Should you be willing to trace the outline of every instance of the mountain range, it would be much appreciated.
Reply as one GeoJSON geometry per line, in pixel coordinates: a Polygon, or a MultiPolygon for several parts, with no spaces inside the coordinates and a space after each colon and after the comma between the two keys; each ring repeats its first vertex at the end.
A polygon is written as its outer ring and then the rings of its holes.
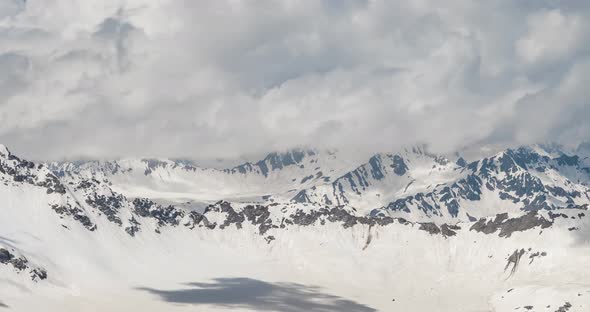
{"type": "Polygon", "coordinates": [[[468,221],[502,212],[519,213],[530,211],[575,208],[587,208],[589,203],[590,159],[583,154],[578,155],[537,145],[505,150],[490,156],[468,162],[461,157],[452,160],[440,155],[429,153],[425,147],[412,147],[396,153],[376,154],[364,162],[351,162],[337,153],[297,149],[281,153],[271,153],[258,162],[249,162],[227,169],[202,168],[190,161],[163,159],[129,159],[106,161],[48,163],[47,168],[57,176],[73,183],[83,180],[101,180],[107,182],[112,190],[128,197],[149,197],[158,201],[193,207],[203,207],[221,200],[242,204],[246,203],[291,205],[296,204],[314,209],[325,207],[342,209],[358,216],[379,216],[402,217],[415,221],[468,221]]]}
{"type": "MultiPolygon", "coordinates": [[[[101,161],[31,162],[12,154],[6,146],[0,146],[0,192],[2,217],[0,223],[0,288],[0,304],[22,310],[89,310],[94,304],[106,309],[105,296],[113,296],[121,312],[140,301],[146,311],[172,308],[151,304],[142,291],[189,309],[196,303],[169,289],[181,280],[248,275],[247,283],[265,283],[278,279],[299,280],[339,292],[338,296],[305,290],[326,302],[297,302],[278,308],[265,300],[275,311],[300,311],[307,307],[319,311],[389,311],[393,309],[424,311],[440,304],[439,311],[471,311],[492,307],[497,311],[508,311],[527,303],[547,304],[557,309],[568,304],[581,310],[590,307],[590,272],[584,268],[589,258],[587,209],[590,202],[590,159],[584,145],[574,151],[534,144],[467,161],[458,155],[452,159],[429,152],[425,146],[417,146],[390,153],[377,153],[365,161],[352,161],[340,152],[306,149],[271,153],[262,159],[229,168],[205,168],[190,160],[135,158],[101,161]],[[451,288],[474,284],[479,273],[492,281],[464,293],[475,296],[460,306],[451,288]],[[509,300],[503,300],[507,286],[516,289],[509,300]],[[336,277],[341,269],[349,272],[350,278],[336,277]],[[385,288],[397,293],[396,298],[382,294],[385,288]],[[351,286],[352,280],[362,281],[364,289],[351,286]],[[433,300],[421,301],[415,294],[421,293],[433,300]],[[277,268],[285,265],[291,267],[277,274],[277,268]],[[69,298],[66,305],[54,298],[69,298]],[[313,277],[297,277],[303,272],[313,277]],[[540,278],[535,274],[550,271],[540,278]],[[120,292],[131,299],[116,296],[120,292]]],[[[255,310],[265,309],[246,300],[232,307],[255,310]]],[[[211,310],[229,308],[232,304],[201,303],[211,310]]],[[[275,282],[264,296],[278,295],[270,291],[286,286],[275,282]]],[[[199,296],[203,283],[192,296],[199,296]]]]}

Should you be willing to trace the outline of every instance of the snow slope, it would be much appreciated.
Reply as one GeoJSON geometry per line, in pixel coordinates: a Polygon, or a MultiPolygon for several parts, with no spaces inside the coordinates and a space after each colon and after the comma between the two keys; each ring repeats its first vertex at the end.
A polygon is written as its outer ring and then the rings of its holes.
{"type": "MultiPolygon", "coordinates": [[[[119,192],[111,178],[125,175],[105,174],[104,168],[92,173],[88,169],[56,175],[46,166],[21,160],[2,147],[0,151],[0,195],[2,199],[0,225],[0,311],[218,311],[590,311],[590,212],[572,196],[575,206],[559,207],[565,200],[550,202],[539,210],[525,211],[517,207],[505,215],[503,207],[485,212],[487,216],[472,221],[459,218],[431,219],[414,222],[384,214],[366,215],[350,207],[291,201],[221,201],[206,205],[197,211],[184,206],[164,205],[148,196],[152,190],[130,195],[119,192]],[[20,267],[15,259],[26,259],[26,268],[20,267]],[[13,255],[12,259],[3,258],[3,250],[13,255]]],[[[501,165],[485,171],[481,161],[468,167],[441,161],[439,170],[424,175],[437,177],[433,184],[443,184],[475,174],[483,181],[484,173],[489,172],[496,189],[507,183],[505,174],[515,172],[515,181],[521,181],[522,163],[504,170],[501,165]]],[[[429,156],[404,156],[407,173],[397,175],[393,158],[382,156],[379,164],[358,171],[381,167],[385,178],[373,180],[358,196],[358,202],[380,183],[406,188],[399,178],[420,177],[420,170],[429,166],[429,156]]],[[[557,178],[567,176],[570,182],[580,166],[560,164],[559,160],[542,158],[524,163],[527,168],[543,163],[547,170],[534,172],[544,187],[533,192],[546,192],[549,185],[566,184],[571,192],[586,182],[568,184],[557,178]],[[554,172],[563,172],[565,167],[572,172],[554,177],[554,172]]],[[[287,165],[304,170],[311,161],[287,165]]],[[[143,172],[135,178],[151,180],[156,178],[143,172]]],[[[431,188],[416,184],[415,192],[426,192],[431,188]]],[[[485,163],[502,163],[500,155],[485,163]]],[[[343,176],[359,168],[341,169],[343,176]]],[[[260,171],[252,170],[261,179],[269,179],[260,171]]],[[[397,196],[384,194],[385,202],[397,196]]],[[[160,165],[152,171],[163,171],[160,165]]]]}

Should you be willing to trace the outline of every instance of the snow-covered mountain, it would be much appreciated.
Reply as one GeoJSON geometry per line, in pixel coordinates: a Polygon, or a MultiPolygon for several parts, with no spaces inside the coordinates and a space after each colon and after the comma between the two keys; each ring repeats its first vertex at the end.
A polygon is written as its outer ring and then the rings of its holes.
{"type": "Polygon", "coordinates": [[[283,153],[272,153],[262,160],[226,169],[201,168],[188,161],[145,159],[129,159],[103,162],[53,163],[47,166],[56,174],[65,178],[104,179],[109,181],[113,189],[129,197],[149,197],[155,200],[198,208],[222,200],[239,203],[299,203],[303,205],[344,209],[358,216],[375,215],[404,217],[409,220],[448,222],[454,220],[468,221],[504,212],[516,213],[529,211],[587,207],[590,201],[588,184],[590,180],[590,166],[586,156],[569,155],[553,146],[533,146],[511,149],[468,163],[461,158],[450,160],[443,156],[430,153],[421,145],[394,153],[376,154],[364,162],[346,161],[346,155],[310,150],[294,150],[283,153]]]}
{"type": "Polygon", "coordinates": [[[298,189],[332,181],[354,167],[355,163],[339,158],[335,152],[322,152],[296,149],[282,153],[271,153],[261,160],[253,163],[249,162],[232,168],[222,169],[200,167],[191,161],[163,159],[126,159],[110,161],[73,162],[51,163],[47,166],[59,176],[68,178],[75,177],[108,179],[112,183],[112,187],[124,194],[137,197],[149,194],[150,197],[174,202],[178,204],[189,202],[208,203],[224,200],[243,202],[271,201],[273,197],[284,198],[292,198],[298,189]]]}
{"type": "Polygon", "coordinates": [[[418,147],[370,157],[366,162],[349,160],[340,153],[315,150],[297,150],[270,154],[262,160],[226,169],[201,168],[191,161],[143,159],[39,164],[23,160],[0,145],[0,307],[21,311],[127,311],[134,308],[146,311],[238,310],[243,311],[515,311],[584,311],[590,308],[590,243],[588,211],[590,170],[587,157],[534,146],[512,149],[468,163],[460,158],[451,160],[418,147]]]}

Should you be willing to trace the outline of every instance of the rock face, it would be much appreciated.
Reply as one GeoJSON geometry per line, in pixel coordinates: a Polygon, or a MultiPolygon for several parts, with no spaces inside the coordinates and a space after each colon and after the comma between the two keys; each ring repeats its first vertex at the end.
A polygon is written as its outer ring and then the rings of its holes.
{"type": "Polygon", "coordinates": [[[263,159],[255,163],[251,163],[249,162],[230,169],[226,169],[227,172],[232,173],[239,173],[244,174],[253,172],[267,176],[273,171],[282,169],[291,166],[301,166],[302,160],[306,157],[315,155],[315,151],[311,150],[294,149],[284,153],[270,153],[263,159]]]}
{"type": "Polygon", "coordinates": [[[302,190],[291,199],[295,202],[304,203],[314,203],[322,205],[337,206],[345,205],[350,203],[350,197],[356,195],[361,195],[366,191],[370,190],[373,186],[382,182],[391,176],[405,176],[409,169],[403,157],[399,155],[387,154],[378,154],[371,157],[368,162],[347,173],[336,179],[331,183],[327,184],[320,190],[315,188],[302,190]]]}
{"type": "Polygon", "coordinates": [[[559,307],[555,312],[565,312],[569,311],[572,306],[569,302],[566,302],[563,306],[559,307]]]}
{"type": "Polygon", "coordinates": [[[5,183],[9,182],[18,183],[25,183],[45,188],[48,194],[56,193],[61,194],[66,194],[66,188],[54,174],[42,165],[37,165],[34,163],[29,161],[23,160],[12,154],[6,148],[4,153],[0,159],[0,173],[3,174],[2,179],[5,183]],[[7,180],[11,177],[12,181],[7,180]]]}
{"type": "Polygon", "coordinates": [[[9,265],[13,267],[18,273],[28,270],[32,281],[45,280],[47,277],[47,273],[44,269],[30,266],[29,261],[23,256],[17,256],[10,252],[8,249],[0,248],[0,264],[9,265]]]}
{"type": "Polygon", "coordinates": [[[87,229],[91,231],[96,230],[97,226],[93,223],[83,210],[78,206],[72,206],[69,202],[64,205],[53,204],[49,206],[62,218],[65,217],[69,217],[77,221],[87,229]]]}
{"type": "Polygon", "coordinates": [[[490,220],[482,219],[473,224],[470,230],[487,234],[491,234],[497,232],[499,229],[499,237],[510,237],[515,232],[520,232],[532,229],[538,227],[542,229],[546,228],[552,225],[552,221],[547,220],[536,212],[532,211],[524,215],[514,218],[508,218],[508,214],[505,213],[496,215],[494,219],[490,220]]]}
{"type": "Polygon", "coordinates": [[[172,225],[178,225],[180,221],[184,216],[184,212],[170,205],[165,207],[158,204],[148,199],[136,198],[133,202],[134,211],[138,216],[143,217],[148,217],[157,220],[159,226],[172,225]]]}
{"type": "Polygon", "coordinates": [[[327,222],[336,223],[341,223],[344,229],[358,224],[371,225],[385,225],[393,223],[393,219],[388,217],[383,218],[379,217],[361,217],[355,216],[344,210],[335,208],[323,208],[307,212],[299,209],[292,213],[284,215],[278,224],[276,218],[271,218],[270,205],[265,206],[261,205],[247,205],[243,209],[236,211],[229,202],[221,201],[213,205],[208,206],[205,210],[203,216],[198,218],[209,222],[207,216],[214,213],[222,214],[223,218],[220,224],[214,223],[206,227],[213,228],[216,226],[223,229],[233,224],[236,228],[241,229],[245,222],[257,226],[259,235],[264,235],[271,229],[284,229],[290,226],[304,226],[323,225],[327,222]]]}

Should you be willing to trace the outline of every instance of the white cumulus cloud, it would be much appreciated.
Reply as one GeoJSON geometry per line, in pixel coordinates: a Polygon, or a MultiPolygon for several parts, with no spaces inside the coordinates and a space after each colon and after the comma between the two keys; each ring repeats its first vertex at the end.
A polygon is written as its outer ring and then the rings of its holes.
{"type": "Polygon", "coordinates": [[[437,151],[450,152],[471,145],[490,144],[509,145],[553,141],[574,145],[588,139],[590,130],[585,121],[590,118],[586,77],[590,77],[589,6],[582,2],[520,1],[421,0],[417,1],[355,0],[338,1],[313,0],[234,1],[148,0],[5,0],[0,2],[0,141],[28,158],[51,159],[86,157],[97,158],[140,155],[201,158],[241,156],[300,146],[339,148],[365,153],[390,150],[409,144],[427,144],[437,151]]]}

